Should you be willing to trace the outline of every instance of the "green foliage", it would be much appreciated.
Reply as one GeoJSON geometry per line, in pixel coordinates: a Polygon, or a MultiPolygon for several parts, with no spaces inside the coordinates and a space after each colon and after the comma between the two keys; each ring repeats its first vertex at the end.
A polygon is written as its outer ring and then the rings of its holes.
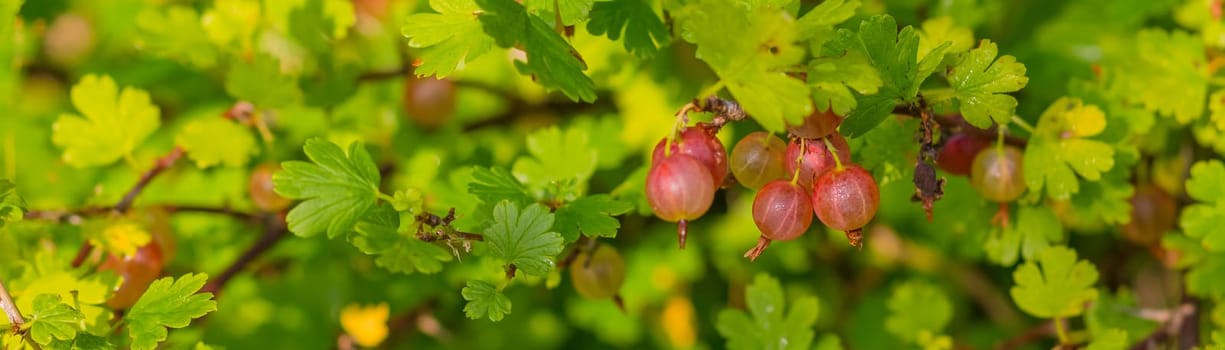
{"type": "Polygon", "coordinates": [[[922,338],[942,333],[944,329],[953,316],[953,308],[947,295],[937,287],[921,281],[909,281],[895,287],[887,303],[889,314],[885,321],[885,329],[894,335],[909,342],[919,342],[922,338]]]}
{"type": "Polygon", "coordinates": [[[231,64],[225,84],[225,90],[232,96],[238,99],[248,101],[260,107],[284,107],[300,101],[302,97],[302,93],[298,86],[295,78],[281,74],[280,64],[277,59],[266,55],[258,55],[252,60],[244,60],[231,64]]]}
{"type": "Polygon", "coordinates": [[[1119,63],[1112,77],[1110,88],[1113,93],[1130,96],[1130,100],[1140,103],[1148,110],[1173,117],[1181,124],[1187,124],[1200,118],[1203,113],[1207,90],[1208,71],[1203,53],[1203,45],[1200,41],[1184,32],[1178,30],[1167,32],[1163,30],[1148,29],[1138,32],[1132,51],[1128,53],[1133,56],[1119,63]]]}
{"type": "Polygon", "coordinates": [[[121,91],[115,81],[108,76],[86,75],[71,89],[71,100],[80,114],[64,114],[59,117],[53,127],[52,141],[64,149],[62,160],[75,167],[85,167],[106,165],[125,157],[131,159],[133,150],[140,146],[159,126],[159,110],[152,102],[147,92],[131,87],[124,87],[121,91]]]}
{"type": "Polygon", "coordinates": [[[124,317],[132,343],[132,349],[154,349],[158,343],[167,338],[167,328],[184,328],[194,319],[217,310],[217,304],[213,299],[212,293],[197,293],[207,280],[207,274],[187,274],[176,279],[168,277],[155,280],[124,317]]]}
{"type": "Polygon", "coordinates": [[[559,233],[549,231],[554,225],[554,215],[543,206],[538,204],[529,205],[521,209],[514,202],[502,201],[495,206],[492,213],[493,223],[484,233],[484,243],[489,247],[490,255],[515,266],[518,270],[531,275],[544,275],[553,269],[554,263],[552,258],[563,250],[563,238],[559,233]]]}
{"type": "Polygon", "coordinates": [[[301,236],[308,236],[326,232],[329,238],[350,232],[359,219],[375,207],[380,177],[377,167],[361,143],[351,143],[347,153],[337,145],[328,141],[313,139],[306,142],[304,150],[311,162],[293,161],[282,163],[284,170],[275,174],[273,179],[277,193],[288,198],[305,200],[291,210],[286,219],[291,232],[301,236]]]}
{"type": "Polygon", "coordinates": [[[680,20],[683,39],[697,45],[697,56],[709,65],[740,104],[768,131],[783,131],[785,122],[799,124],[812,110],[808,88],[803,82],[790,78],[783,72],[777,71],[802,62],[804,50],[797,42],[800,38],[793,17],[781,9],[749,4],[743,7],[731,0],[703,0],[690,5],[692,10],[680,20]]]}
{"type": "Polygon", "coordinates": [[[0,179],[0,229],[7,223],[20,221],[24,215],[23,212],[26,205],[24,201],[16,192],[16,186],[10,181],[6,179],[0,179]]]}
{"type": "Polygon", "coordinates": [[[575,50],[542,18],[529,14],[523,6],[511,0],[476,0],[484,11],[479,17],[486,33],[493,38],[497,45],[506,48],[522,45],[522,49],[526,54],[526,62],[516,61],[515,66],[522,73],[531,76],[544,87],[559,90],[572,100],[590,102],[596,99],[594,82],[582,72],[587,67],[575,50]]]}
{"type": "Polygon", "coordinates": [[[957,64],[949,68],[949,82],[960,104],[960,109],[967,122],[976,127],[983,128],[991,127],[992,122],[1003,125],[1008,123],[1014,114],[1017,104],[1017,99],[1005,94],[1018,91],[1028,83],[1025,66],[1017,62],[1014,56],[1006,55],[998,57],[998,46],[989,40],[982,40],[977,48],[971,50],[960,57],[957,64]]]}
{"type": "Polygon", "coordinates": [[[857,96],[857,106],[847,117],[840,132],[849,137],[858,137],[875,127],[891,114],[895,106],[901,103],[911,103],[917,94],[920,85],[935,69],[948,47],[947,43],[932,50],[919,60],[918,55],[919,38],[917,32],[913,27],[907,26],[898,31],[896,21],[891,16],[874,16],[860,23],[858,31],[841,30],[837,39],[826,46],[826,52],[855,50],[866,54],[872,65],[879,72],[883,83],[876,94],[857,96]]]}
{"type": "Polygon", "coordinates": [[[727,345],[728,349],[809,349],[814,336],[811,327],[817,318],[819,307],[816,297],[804,297],[794,300],[787,308],[782,289],[777,279],[761,273],[746,290],[745,295],[748,312],[731,309],[721,311],[718,316],[717,329],[719,333],[728,339],[727,345]]]}
{"type": "MultiPolygon", "coordinates": [[[[0,0],[0,280],[27,322],[14,332],[0,316],[0,347],[56,349],[313,348],[498,348],[857,349],[989,349],[1008,339],[1024,339],[1018,348],[1130,349],[1157,331],[1166,332],[1187,307],[1179,297],[1194,298],[1197,330],[1202,343],[1182,344],[1183,334],[1170,334],[1151,346],[1221,348],[1225,296],[1225,236],[1212,225],[1225,219],[1225,62],[1221,3],[1202,0],[949,0],[428,0],[186,0],[38,1],[0,0]],[[837,132],[849,138],[851,162],[869,170],[879,190],[879,208],[862,230],[864,247],[858,251],[820,221],[794,240],[775,240],[756,261],[739,258],[761,237],[758,224],[779,218],[754,214],[756,194],[728,179],[702,216],[685,222],[689,248],[676,249],[677,224],[656,220],[646,194],[652,146],[676,129],[713,121],[729,155],[746,134],[764,129],[781,137],[816,110],[846,116],[837,132]],[[1025,150],[1018,178],[1028,193],[1009,203],[988,202],[956,167],[1005,144],[1025,150]],[[574,258],[594,245],[616,249],[624,259],[624,278],[614,299],[584,299],[573,284],[574,258]],[[913,198],[929,191],[943,182],[929,215],[913,198]],[[1051,321],[1066,326],[1035,338],[1020,333],[1051,321]],[[414,75],[443,80],[438,91],[408,82],[414,75]],[[1165,191],[1172,201],[1135,197],[1139,188],[1165,191]],[[949,148],[951,137],[981,141],[966,150],[949,148]],[[283,165],[266,184],[266,166],[283,165]]],[[[683,183],[706,174],[675,174],[683,183]]]]}
{"type": "Polygon", "coordinates": [[[479,319],[488,317],[491,321],[501,321],[505,316],[511,312],[512,305],[509,299],[502,293],[501,289],[486,281],[474,280],[468,282],[462,291],[463,298],[468,301],[463,310],[469,319],[479,319]]]}
{"type": "Polygon", "coordinates": [[[595,2],[592,6],[590,12],[591,19],[587,26],[587,30],[595,35],[604,35],[613,40],[618,40],[624,35],[623,43],[625,50],[641,58],[652,58],[659,50],[658,45],[668,42],[668,31],[664,24],[645,0],[613,0],[595,2]]]}
{"type": "Polygon", "coordinates": [[[1106,126],[1106,120],[1102,110],[1095,105],[1086,105],[1078,99],[1061,98],[1051,105],[1042,115],[1038,123],[1036,132],[1027,148],[1023,159],[1025,180],[1031,192],[1038,193],[1045,188],[1047,196],[1057,199],[1065,199],[1081,190],[1077,174],[1089,181],[1097,181],[1101,179],[1102,173],[1111,169],[1114,165],[1114,149],[1110,144],[1086,138],[1098,135],[1106,126]]]}
{"type": "Polygon", "coordinates": [[[1087,261],[1077,259],[1076,251],[1060,246],[1053,246],[1040,251],[1034,260],[1025,262],[1015,270],[1013,277],[1016,284],[1010,291],[1011,296],[1021,310],[1034,316],[1045,318],[1062,318],[1080,315],[1084,311],[1085,303],[1096,299],[1097,291],[1091,287],[1098,280],[1098,273],[1093,264],[1087,261]]]}
{"type": "Polygon", "coordinates": [[[560,195],[562,199],[573,200],[573,196],[585,192],[585,187],[578,184],[585,184],[595,170],[598,162],[598,152],[590,146],[588,132],[582,129],[572,128],[563,131],[557,128],[548,128],[529,135],[526,141],[527,150],[531,157],[520,157],[514,164],[512,171],[520,182],[536,188],[543,188],[548,191],[548,187],[563,183],[576,184],[577,189],[554,189],[553,197],[560,195]]]}
{"type": "Polygon", "coordinates": [[[186,151],[189,157],[193,159],[198,167],[205,168],[215,165],[222,165],[230,167],[240,167],[246,165],[251,156],[257,153],[256,141],[250,130],[230,120],[219,118],[215,119],[196,120],[186,125],[176,138],[176,143],[186,151]],[[219,139],[228,141],[224,143],[214,142],[219,139]]]}
{"type": "Polygon", "coordinates": [[[572,242],[578,239],[580,234],[592,237],[603,237],[614,238],[621,225],[614,217],[627,213],[634,208],[630,203],[615,199],[608,195],[594,195],[581,198],[570,203],[556,211],[556,222],[554,226],[562,235],[566,243],[572,242]]]}
{"type": "Polygon", "coordinates": [[[349,239],[358,249],[367,254],[379,256],[375,259],[375,264],[390,271],[400,273],[436,273],[442,270],[444,262],[451,260],[451,253],[439,246],[416,239],[399,231],[400,223],[399,213],[384,205],[376,208],[360,222],[355,226],[355,234],[350,235],[349,239]]]}
{"type": "Polygon", "coordinates": [[[449,75],[467,61],[476,59],[490,50],[494,43],[493,38],[485,34],[478,16],[472,15],[481,9],[474,0],[449,1],[445,0],[430,0],[430,6],[439,13],[417,13],[406,18],[402,30],[403,35],[409,39],[408,45],[418,48],[429,48],[420,54],[421,65],[416,68],[416,75],[433,75],[441,78],[449,75]]]}
{"type": "Polygon", "coordinates": [[[197,67],[204,68],[211,68],[217,63],[219,52],[209,39],[202,26],[198,14],[194,9],[184,6],[169,6],[161,9],[147,8],[137,16],[136,21],[142,45],[156,55],[185,61],[197,67]]]}
{"type": "Polygon", "coordinates": [[[1064,238],[1063,228],[1055,213],[1047,207],[1021,207],[1017,212],[1015,224],[1003,228],[997,227],[992,228],[984,248],[991,260],[1004,266],[1013,266],[1021,256],[1025,261],[1034,260],[1038,253],[1053,245],[1060,243],[1064,238]]]}
{"type": "Polygon", "coordinates": [[[33,308],[29,322],[31,339],[42,345],[48,345],[54,340],[70,340],[76,337],[78,324],[84,317],[81,312],[62,302],[59,294],[40,294],[34,298],[33,308]]]}
{"type": "Polygon", "coordinates": [[[1225,178],[1225,164],[1218,160],[1197,162],[1190,170],[1190,179],[1186,182],[1188,196],[1203,203],[1190,205],[1183,210],[1180,220],[1180,224],[1187,236],[1202,239],[1203,247],[1208,250],[1216,252],[1225,251],[1225,235],[1215,225],[1225,219],[1225,188],[1221,180],[1225,178]]]}

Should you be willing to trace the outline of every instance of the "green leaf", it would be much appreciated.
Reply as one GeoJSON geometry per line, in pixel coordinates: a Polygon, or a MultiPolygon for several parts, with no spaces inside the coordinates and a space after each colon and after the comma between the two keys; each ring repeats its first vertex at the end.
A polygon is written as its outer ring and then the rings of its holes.
{"type": "Polygon", "coordinates": [[[1128,348],[1131,343],[1128,340],[1128,333],[1122,330],[1116,329],[1110,329],[1099,332],[1093,335],[1092,341],[1088,345],[1086,350],[1115,350],[1128,348]]]}
{"type": "Polygon", "coordinates": [[[870,171],[881,187],[899,180],[910,181],[913,175],[914,167],[913,161],[906,160],[906,154],[913,149],[913,144],[897,141],[912,138],[919,124],[917,118],[908,118],[901,120],[893,120],[883,123],[869,131],[858,140],[863,140],[862,150],[858,154],[872,155],[861,160],[862,166],[870,171]]]}
{"type": "Polygon", "coordinates": [[[219,55],[218,51],[206,34],[196,11],[190,7],[173,5],[164,7],[147,7],[136,16],[136,25],[138,29],[138,47],[148,50],[155,55],[174,59],[186,62],[198,68],[206,69],[215,66],[219,55]]]}
{"type": "Polygon", "coordinates": [[[1042,318],[1065,318],[1079,315],[1084,311],[1085,303],[1096,299],[1097,291],[1092,287],[1096,282],[1099,275],[1093,264],[1084,260],[1077,261],[1076,252],[1064,246],[1051,246],[1040,252],[1035,260],[1027,261],[1015,270],[1013,277],[1016,284],[1010,291],[1012,298],[1022,310],[1031,315],[1042,318]]]}
{"type": "Polygon", "coordinates": [[[442,263],[452,259],[451,252],[437,245],[422,241],[411,235],[407,235],[399,232],[399,214],[395,211],[386,206],[379,206],[368,215],[362,222],[358,223],[355,229],[356,234],[349,236],[350,241],[364,253],[377,256],[375,264],[392,272],[410,274],[416,272],[428,274],[437,273],[443,269],[442,263]]]}
{"type": "Polygon", "coordinates": [[[1100,180],[1102,173],[1111,169],[1114,165],[1114,147],[1106,143],[1084,138],[1099,134],[1105,125],[1104,112],[1094,105],[1085,105],[1079,99],[1061,98],[1053,103],[1042,115],[1025,151],[1023,159],[1023,174],[1029,190],[1037,193],[1045,187],[1047,195],[1056,199],[1066,199],[1079,191],[1079,182],[1076,173],[1088,180],[1093,181],[1100,180]]]}
{"type": "Polygon", "coordinates": [[[1188,237],[1201,239],[1205,249],[1217,252],[1225,251],[1225,233],[1217,226],[1225,220],[1225,184],[1221,183],[1225,176],[1225,164],[1218,160],[1199,161],[1191,168],[1190,177],[1186,183],[1187,195],[1199,202],[1183,208],[1180,218],[1180,225],[1188,237]]]}
{"type": "Polygon", "coordinates": [[[351,2],[345,1],[304,0],[302,6],[290,10],[288,26],[290,34],[301,44],[306,48],[316,53],[326,53],[336,40],[344,37],[348,28],[354,25],[356,21],[354,9],[351,2]]]}
{"type": "Polygon", "coordinates": [[[1088,330],[1093,335],[1108,334],[1114,331],[1124,331],[1125,335],[1121,342],[1132,344],[1140,342],[1142,338],[1153,332],[1160,324],[1155,321],[1139,317],[1139,307],[1133,295],[1127,289],[1120,289],[1115,296],[1108,292],[1101,293],[1099,298],[1091,305],[1085,316],[1085,322],[1088,330]]]}
{"type": "Polygon", "coordinates": [[[107,338],[100,336],[84,332],[78,332],[75,338],[67,340],[61,340],[57,339],[48,344],[46,348],[57,349],[86,350],[110,350],[118,348],[113,344],[111,344],[107,338]]]}
{"type": "Polygon", "coordinates": [[[473,167],[472,176],[473,180],[468,186],[468,192],[488,204],[494,204],[505,200],[520,204],[524,204],[534,202],[525,186],[519,182],[511,172],[501,167],[473,167]]]}
{"type": "Polygon", "coordinates": [[[85,317],[81,312],[62,302],[61,296],[57,294],[38,294],[34,299],[33,308],[29,318],[31,336],[38,344],[47,345],[54,339],[67,340],[72,339],[77,335],[79,324],[85,317]]]}
{"type": "Polygon", "coordinates": [[[295,103],[301,100],[302,94],[295,77],[282,74],[280,66],[276,58],[267,55],[259,54],[252,61],[240,60],[233,63],[226,75],[225,88],[226,92],[236,99],[250,102],[259,107],[268,108],[284,107],[295,103]]]}
{"type": "Polygon", "coordinates": [[[1221,298],[1225,297],[1225,280],[1219,277],[1225,275],[1225,254],[1217,253],[1207,253],[1198,261],[1190,265],[1190,269],[1186,273],[1186,287],[1189,294],[1201,297],[1221,298]]]}
{"type": "Polygon", "coordinates": [[[490,320],[495,322],[500,321],[511,312],[512,307],[510,299],[503,295],[501,291],[491,283],[484,281],[476,280],[468,281],[466,288],[462,289],[461,293],[464,299],[469,302],[464,306],[464,311],[468,318],[473,319],[478,319],[486,317],[490,320]]]}
{"type": "Polygon", "coordinates": [[[311,162],[291,161],[282,163],[283,170],[273,175],[274,188],[277,193],[287,198],[304,200],[290,211],[286,219],[290,230],[300,236],[311,236],[325,231],[329,238],[351,231],[358,220],[376,206],[380,176],[376,165],[362,145],[357,142],[351,144],[347,154],[336,144],[320,139],[307,140],[303,150],[311,162]]]}
{"type": "Polygon", "coordinates": [[[913,27],[906,26],[900,32],[893,17],[886,15],[879,15],[867,19],[860,23],[858,32],[854,33],[843,29],[836,40],[827,44],[827,51],[857,50],[866,54],[871,64],[879,73],[883,83],[876,94],[857,94],[857,107],[847,117],[840,130],[846,137],[858,137],[875,127],[889,115],[898,103],[910,101],[917,94],[919,85],[926,76],[921,76],[917,57],[918,53],[919,38],[913,27]]]}
{"type": "Polygon", "coordinates": [[[139,350],[150,350],[155,348],[159,342],[164,341],[167,335],[167,328],[184,328],[193,320],[218,309],[212,293],[197,293],[207,280],[207,275],[188,273],[176,279],[168,277],[155,280],[124,317],[132,342],[132,348],[139,350]]]}
{"type": "Polygon", "coordinates": [[[697,45],[697,56],[710,66],[745,110],[767,130],[782,131],[787,123],[798,124],[812,111],[807,84],[787,75],[783,71],[801,63],[805,54],[803,47],[797,45],[796,24],[793,16],[783,9],[762,5],[742,4],[729,0],[702,0],[690,5],[690,10],[680,21],[684,39],[697,45]]]}
{"type": "Polygon", "coordinates": [[[885,329],[894,335],[910,343],[917,343],[922,333],[941,334],[953,316],[953,309],[948,296],[943,290],[928,283],[916,280],[907,282],[895,287],[887,303],[889,314],[885,321],[885,329]]]}
{"type": "Polygon", "coordinates": [[[495,42],[485,32],[477,15],[480,9],[474,0],[430,0],[431,7],[440,13],[418,13],[407,17],[402,28],[402,34],[409,39],[408,45],[415,48],[427,48],[419,53],[420,64],[415,71],[417,75],[434,75],[440,78],[448,76],[456,69],[484,54],[490,50],[495,42]]]}
{"type": "Polygon", "coordinates": [[[580,128],[569,128],[564,131],[556,127],[550,127],[530,134],[525,141],[530,157],[520,157],[513,166],[513,173],[520,182],[535,186],[542,187],[570,179],[579,184],[585,184],[594,172],[598,161],[598,153],[590,144],[587,130],[580,128]]]}
{"type": "Polygon", "coordinates": [[[745,292],[748,314],[740,310],[726,309],[719,312],[716,328],[727,341],[726,348],[735,350],[748,349],[776,350],[789,349],[809,349],[814,336],[812,328],[817,318],[819,305],[815,297],[804,297],[796,299],[788,310],[785,306],[783,292],[778,280],[765,274],[759,274],[745,292]]]}
{"type": "Polygon", "coordinates": [[[627,213],[634,208],[631,203],[615,199],[611,196],[606,194],[601,194],[580,198],[557,210],[555,226],[562,236],[566,243],[576,241],[581,233],[591,237],[604,237],[615,238],[621,223],[614,217],[627,213]]]}
{"type": "Polygon", "coordinates": [[[261,3],[245,0],[215,0],[212,7],[205,11],[201,17],[201,23],[210,40],[219,47],[233,50],[250,45],[255,33],[260,28],[261,3]]]}
{"type": "Polygon", "coordinates": [[[562,25],[571,26],[588,19],[588,15],[592,11],[595,0],[526,0],[522,2],[529,12],[547,18],[552,18],[555,13],[560,14],[560,20],[562,25]]]}
{"type": "Polygon", "coordinates": [[[812,48],[821,48],[825,42],[831,39],[836,35],[835,26],[844,22],[854,16],[856,9],[862,5],[859,0],[827,0],[814,7],[796,21],[796,29],[799,34],[797,40],[810,40],[812,48]]]}
{"type": "Polygon", "coordinates": [[[978,128],[989,128],[993,122],[1003,125],[1009,123],[1015,112],[1017,100],[1006,93],[1015,92],[1027,85],[1026,67],[1009,54],[997,58],[998,49],[996,44],[988,40],[981,40],[979,47],[962,54],[957,64],[949,68],[948,80],[960,104],[960,109],[966,121],[978,128]]]}
{"type": "Polygon", "coordinates": [[[1168,32],[1158,29],[1148,29],[1138,32],[1135,43],[1127,47],[1132,49],[1116,63],[1106,65],[1104,71],[1111,73],[1110,91],[1116,96],[1126,96],[1127,100],[1143,105],[1146,109],[1174,118],[1181,124],[1188,124],[1200,118],[1204,113],[1210,69],[1205,54],[1203,42],[1198,38],[1181,31],[1168,32]]]}
{"type": "Polygon", "coordinates": [[[826,334],[819,339],[816,346],[814,346],[814,350],[843,350],[844,348],[840,339],[836,334],[826,334]]]}
{"type": "Polygon", "coordinates": [[[530,275],[542,276],[552,270],[554,265],[552,258],[562,251],[564,241],[560,234],[548,231],[553,227],[554,215],[542,205],[534,204],[525,207],[521,210],[517,204],[507,201],[501,201],[493,208],[493,224],[484,231],[484,243],[488,245],[490,255],[510,264],[514,264],[519,270],[530,275]]]}
{"type": "Polygon", "coordinates": [[[199,168],[206,168],[219,164],[229,167],[241,167],[246,165],[251,156],[258,152],[255,138],[249,129],[231,120],[220,118],[209,118],[195,120],[186,125],[178,134],[175,141],[178,146],[182,147],[199,168]]]}
{"type": "Polygon", "coordinates": [[[627,51],[642,59],[652,58],[659,50],[658,46],[667,43],[670,39],[668,31],[664,24],[645,0],[613,0],[596,2],[592,8],[590,14],[591,19],[587,25],[587,30],[594,35],[605,35],[611,40],[617,40],[624,34],[623,45],[627,51]]]}
{"type": "Polygon", "coordinates": [[[1033,260],[1038,253],[1059,242],[1063,239],[1063,228],[1058,218],[1049,206],[1032,207],[1026,206],[1019,208],[1015,224],[1002,229],[993,229],[991,236],[985,244],[989,257],[994,261],[1004,266],[1011,266],[1017,261],[1018,255],[1026,260],[1033,260]]]}
{"type": "Polygon", "coordinates": [[[878,73],[865,56],[858,51],[847,51],[844,56],[817,58],[810,61],[808,69],[808,81],[811,91],[815,109],[825,111],[832,110],[835,114],[846,115],[857,107],[858,101],[852,91],[862,95],[876,94],[883,83],[878,73]]]}
{"type": "Polygon", "coordinates": [[[424,200],[422,192],[415,188],[411,188],[403,190],[397,191],[393,194],[393,199],[391,202],[395,211],[403,212],[411,215],[415,215],[420,213],[424,204],[424,200]]]}
{"type": "Polygon", "coordinates": [[[24,201],[16,192],[16,187],[14,183],[6,179],[0,179],[0,229],[6,224],[21,221],[23,218],[26,205],[24,201]]]}
{"type": "Polygon", "coordinates": [[[147,92],[131,87],[120,89],[111,77],[90,74],[82,78],[71,90],[71,100],[81,115],[65,114],[60,116],[52,127],[52,141],[64,149],[63,160],[70,165],[80,168],[107,165],[121,158],[131,157],[132,151],[144,143],[145,139],[159,127],[159,110],[152,102],[147,92]]]}
{"type": "Polygon", "coordinates": [[[918,50],[918,58],[927,57],[928,55],[946,42],[948,42],[949,46],[944,55],[959,54],[965,52],[971,49],[974,43],[973,33],[969,28],[961,27],[955,23],[953,17],[945,16],[925,20],[922,24],[919,34],[920,43],[918,50]]]}
{"type": "Polygon", "coordinates": [[[528,14],[524,7],[513,0],[476,0],[485,13],[480,15],[480,21],[486,33],[501,47],[508,48],[520,45],[526,54],[526,61],[516,61],[515,65],[521,73],[534,77],[537,82],[546,88],[559,90],[572,100],[590,102],[596,99],[594,82],[582,72],[587,67],[573,47],[547,22],[539,17],[528,14]]]}

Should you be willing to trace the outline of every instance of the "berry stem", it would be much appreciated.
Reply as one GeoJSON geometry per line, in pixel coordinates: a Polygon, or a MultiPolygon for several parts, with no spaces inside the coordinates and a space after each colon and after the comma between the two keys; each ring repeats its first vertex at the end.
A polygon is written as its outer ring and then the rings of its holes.
{"type": "Polygon", "coordinates": [[[831,142],[829,137],[827,137],[822,139],[827,149],[833,156],[835,163],[836,167],[836,171],[843,171],[844,167],[841,161],[837,150],[835,146],[831,142]]]}
{"type": "Polygon", "coordinates": [[[764,251],[772,242],[772,240],[762,235],[759,239],[755,247],[747,251],[743,256],[750,259],[751,261],[755,261],[764,251]]]}
{"type": "Polygon", "coordinates": [[[1061,317],[1057,317],[1053,319],[1055,331],[1060,344],[1065,344],[1069,343],[1068,333],[1066,329],[1065,320],[1061,317]]]}
{"type": "Polygon", "coordinates": [[[1020,127],[1031,135],[1036,134],[1036,130],[1034,126],[1030,125],[1028,122],[1016,115],[1011,116],[1011,121],[1020,127]]]}
{"type": "Polygon", "coordinates": [[[795,158],[794,161],[797,165],[792,177],[791,181],[790,181],[792,185],[796,185],[798,182],[798,177],[801,171],[803,164],[803,160],[807,152],[806,139],[800,138],[800,155],[795,158]]]}
{"type": "Polygon", "coordinates": [[[678,241],[679,249],[684,250],[686,245],[687,233],[687,220],[680,220],[678,223],[678,241]]]}

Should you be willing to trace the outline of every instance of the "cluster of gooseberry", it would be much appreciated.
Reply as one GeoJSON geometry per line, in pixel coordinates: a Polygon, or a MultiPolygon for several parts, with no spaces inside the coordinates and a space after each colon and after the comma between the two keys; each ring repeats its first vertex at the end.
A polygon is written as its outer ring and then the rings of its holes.
{"type": "Polygon", "coordinates": [[[688,221],[701,217],[710,207],[714,193],[723,183],[729,169],[739,183],[748,188],[758,190],[753,205],[754,222],[762,234],[756,246],[744,255],[755,260],[773,240],[789,240],[797,238],[807,231],[815,214],[820,221],[833,229],[845,231],[852,246],[862,246],[862,228],[874,217],[879,205],[879,191],[871,173],[851,162],[849,144],[836,130],[842,118],[830,112],[815,112],[800,125],[787,127],[792,139],[786,144],[778,137],[766,132],[753,132],[737,142],[729,159],[722,145],[715,136],[719,124],[702,123],[682,129],[673,137],[662,139],[655,149],[646,182],[646,196],[655,214],[665,220],[678,223],[679,246],[684,249],[688,221]]]}

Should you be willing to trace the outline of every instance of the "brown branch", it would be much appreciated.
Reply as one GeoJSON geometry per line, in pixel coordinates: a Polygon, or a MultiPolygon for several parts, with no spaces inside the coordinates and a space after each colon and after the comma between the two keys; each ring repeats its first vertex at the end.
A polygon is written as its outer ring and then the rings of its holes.
{"type": "Polygon", "coordinates": [[[176,147],[171,152],[156,160],[153,167],[145,172],[138,181],[128,192],[119,203],[115,204],[114,211],[120,214],[126,213],[132,206],[136,198],[147,186],[150,182],[160,174],[175,164],[184,154],[185,150],[180,147],[176,147]]]}
{"type": "Polygon", "coordinates": [[[1198,344],[1198,324],[1197,319],[1198,309],[1196,300],[1191,298],[1182,303],[1164,323],[1143,339],[1132,346],[1132,350],[1150,349],[1172,338],[1178,340],[1177,349],[1189,349],[1198,344]]]}
{"type": "Polygon", "coordinates": [[[995,350],[1010,350],[1020,348],[1031,343],[1054,335],[1054,328],[1052,322],[1046,321],[1032,327],[1001,343],[995,347],[995,350]]]}
{"type": "Polygon", "coordinates": [[[539,104],[528,103],[516,97],[509,108],[504,112],[489,118],[484,119],[463,126],[462,131],[469,132],[491,127],[502,126],[511,124],[521,116],[535,112],[551,112],[563,115],[583,113],[613,108],[612,99],[608,96],[600,96],[594,103],[576,102],[568,100],[555,100],[539,104]]]}
{"type": "Polygon", "coordinates": [[[369,72],[361,74],[357,77],[357,82],[370,82],[404,77],[411,72],[413,67],[410,65],[403,65],[395,70],[369,72]]]}
{"type": "Polygon", "coordinates": [[[233,210],[227,206],[223,207],[191,206],[193,205],[179,205],[177,206],[165,206],[166,209],[172,212],[184,212],[207,213],[223,215],[229,216],[236,219],[246,221],[256,221],[261,217],[255,214],[246,212],[233,210]]]}
{"type": "Polygon", "coordinates": [[[198,292],[203,293],[211,293],[218,295],[226,283],[261,255],[265,252],[273,247],[283,238],[288,234],[288,230],[281,214],[268,214],[271,216],[266,219],[265,231],[263,235],[250,247],[245,251],[221,273],[211,280],[198,292]]]}
{"type": "MultiPolygon", "coordinates": [[[[172,166],[184,155],[185,151],[180,147],[175,147],[171,152],[156,160],[153,167],[142,174],[138,181],[112,209],[117,214],[124,214],[130,209],[136,198],[148,185],[152,180],[172,166]]],[[[80,267],[92,252],[93,248],[92,244],[87,240],[81,247],[73,261],[71,266],[74,268],[80,267]]]]}
{"type": "MultiPolygon", "coordinates": [[[[49,221],[61,223],[79,224],[88,216],[100,215],[111,213],[113,209],[109,207],[88,207],[75,211],[62,211],[50,210],[40,211],[38,210],[26,212],[24,219],[49,221]]],[[[161,208],[171,212],[188,212],[211,213],[231,216],[236,219],[251,221],[257,219],[257,215],[246,212],[234,210],[228,207],[212,207],[188,205],[162,205],[161,208]]]]}
{"type": "Polygon", "coordinates": [[[9,322],[11,326],[11,330],[16,334],[21,334],[21,327],[24,325],[25,321],[21,313],[17,307],[2,281],[0,281],[0,309],[2,309],[8,317],[9,322]]]}

